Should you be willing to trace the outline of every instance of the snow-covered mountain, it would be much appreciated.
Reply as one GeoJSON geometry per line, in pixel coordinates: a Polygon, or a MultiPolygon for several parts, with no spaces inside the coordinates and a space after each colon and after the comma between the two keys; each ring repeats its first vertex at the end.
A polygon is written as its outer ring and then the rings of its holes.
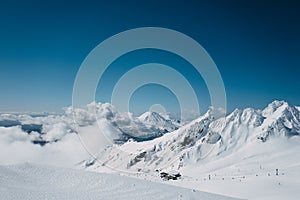
{"type": "MultiPolygon", "coordinates": [[[[153,170],[167,166],[176,169],[193,164],[209,161],[224,156],[233,154],[246,146],[259,143],[265,143],[274,138],[279,138],[286,140],[292,137],[299,138],[300,129],[299,108],[282,101],[274,101],[261,111],[250,108],[241,110],[237,109],[224,117],[221,109],[210,108],[204,115],[185,125],[180,127],[155,112],[146,112],[137,119],[130,113],[118,113],[113,106],[107,103],[92,103],[83,108],[74,109],[70,107],[65,109],[65,113],[58,115],[51,114],[47,115],[5,114],[0,114],[0,129],[2,141],[29,141],[37,145],[44,145],[58,142],[70,135],[86,135],[89,139],[94,135],[105,134],[105,140],[111,140],[103,146],[102,150],[92,151],[99,161],[109,166],[135,171],[141,169],[153,170]],[[77,126],[73,125],[75,116],[77,126]]],[[[91,139],[98,145],[97,140],[91,139]]]]}
{"type": "MultiPolygon", "coordinates": [[[[277,138],[284,140],[288,140],[292,137],[299,138],[300,132],[300,123],[299,110],[294,106],[289,105],[286,101],[274,101],[263,110],[257,110],[250,108],[242,110],[236,109],[225,117],[218,118],[220,115],[211,109],[205,114],[199,118],[179,128],[179,129],[147,142],[141,142],[129,141],[121,145],[113,145],[100,154],[98,159],[102,165],[106,165],[112,168],[134,171],[153,171],[157,169],[174,169],[178,170],[187,166],[215,160],[221,157],[232,155],[244,148],[244,147],[268,142],[270,140],[277,138]]],[[[147,122],[155,122],[160,123],[161,118],[154,114],[151,115],[147,114],[141,116],[140,119],[147,122]]]]}
{"type": "MultiPolygon", "coordinates": [[[[87,170],[100,172],[115,173],[173,185],[247,199],[295,199],[299,196],[300,162],[300,109],[283,101],[273,101],[265,109],[259,110],[251,108],[237,109],[225,116],[222,109],[211,108],[202,116],[167,133],[161,130],[170,120],[152,113],[147,113],[144,117],[136,118],[130,113],[118,113],[112,105],[103,103],[92,103],[82,108],[66,108],[64,114],[52,114],[34,115],[22,113],[0,114],[0,163],[3,165],[28,162],[73,166],[78,162],[76,166],[87,170]],[[171,173],[175,171],[183,175],[179,181],[165,181],[161,179],[160,173],[165,172],[171,173]],[[105,138],[93,137],[105,134],[105,138]],[[93,149],[89,152],[85,151],[93,149]]],[[[8,181],[0,187],[0,197],[5,197],[7,189],[5,185],[15,185],[20,189],[16,194],[26,194],[27,188],[8,181]]],[[[39,195],[46,190],[35,183],[29,187],[37,189],[35,194],[39,195]]],[[[0,167],[4,174],[14,177],[15,172],[10,169],[0,167]]],[[[17,179],[23,181],[22,177],[19,172],[17,179]]],[[[37,180],[32,177],[27,180],[37,180]]]]}
{"type": "Polygon", "coordinates": [[[139,142],[153,139],[161,136],[166,133],[176,129],[178,127],[171,123],[171,121],[166,120],[157,113],[149,113],[149,116],[143,115],[146,118],[138,118],[134,117],[132,113],[121,113],[116,110],[111,104],[105,103],[95,103],[95,102],[85,106],[87,107],[82,109],[76,108],[78,109],[69,108],[65,111],[70,117],[73,113],[75,120],[79,126],[86,126],[98,124],[100,129],[102,129],[102,125],[101,121],[104,121],[111,131],[106,131],[106,136],[114,143],[120,144],[132,139],[139,142]],[[112,135],[109,133],[114,132],[112,135]]]}
{"type": "Polygon", "coordinates": [[[155,112],[149,111],[144,113],[140,116],[138,118],[141,122],[149,126],[153,126],[158,128],[165,132],[171,132],[179,128],[178,122],[177,124],[173,123],[171,119],[168,117],[170,119],[167,119],[163,117],[159,114],[155,112]]]}

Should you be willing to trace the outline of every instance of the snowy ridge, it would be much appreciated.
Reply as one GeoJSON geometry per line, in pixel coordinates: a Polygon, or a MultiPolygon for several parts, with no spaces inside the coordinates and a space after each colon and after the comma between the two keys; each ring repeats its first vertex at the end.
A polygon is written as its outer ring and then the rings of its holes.
{"type": "Polygon", "coordinates": [[[136,171],[142,170],[147,171],[152,171],[158,169],[179,169],[200,163],[207,162],[226,156],[233,154],[247,146],[266,142],[274,138],[281,138],[286,141],[291,137],[300,135],[300,125],[299,110],[285,102],[281,101],[275,101],[270,104],[262,111],[249,108],[242,110],[237,109],[225,117],[218,118],[216,114],[210,110],[205,115],[178,129],[153,140],[145,142],[138,142],[130,141],[120,146],[113,146],[106,149],[98,159],[110,167],[136,171]]]}

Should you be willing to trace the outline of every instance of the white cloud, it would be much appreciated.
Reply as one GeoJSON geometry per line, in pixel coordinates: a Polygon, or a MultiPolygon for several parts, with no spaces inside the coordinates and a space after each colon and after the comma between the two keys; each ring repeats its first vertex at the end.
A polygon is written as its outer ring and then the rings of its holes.
{"type": "Polygon", "coordinates": [[[21,130],[20,126],[16,126],[12,127],[4,128],[6,127],[0,127],[0,140],[3,141],[7,142],[8,144],[11,143],[18,141],[30,141],[30,139],[29,135],[21,130]]]}
{"type": "Polygon", "coordinates": [[[87,153],[82,146],[77,135],[75,134],[69,134],[64,136],[60,141],[46,144],[45,146],[36,145],[31,142],[31,136],[24,132],[18,127],[12,127],[8,128],[0,127],[0,163],[1,165],[21,163],[25,162],[42,163],[54,165],[73,166],[78,162],[89,157],[87,153]]]}

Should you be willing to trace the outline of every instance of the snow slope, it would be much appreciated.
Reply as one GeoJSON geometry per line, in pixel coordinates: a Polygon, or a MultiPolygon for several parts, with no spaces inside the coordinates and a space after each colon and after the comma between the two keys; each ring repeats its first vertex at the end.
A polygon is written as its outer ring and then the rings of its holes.
{"type": "Polygon", "coordinates": [[[188,166],[181,169],[181,173],[186,175],[186,179],[180,182],[170,182],[170,184],[211,192],[219,194],[228,195],[245,199],[257,199],[268,200],[283,199],[296,200],[300,195],[300,160],[299,156],[300,148],[300,142],[299,138],[292,138],[285,140],[278,138],[262,143],[253,143],[242,148],[233,154],[219,158],[210,162],[201,162],[196,166],[188,166]],[[276,173],[276,168],[279,172],[277,177],[276,173]]]}
{"type": "Polygon", "coordinates": [[[58,199],[62,200],[67,199],[101,199],[105,200],[122,199],[126,200],[155,199],[185,199],[189,200],[194,199],[215,199],[225,200],[233,198],[198,191],[146,181],[110,174],[94,173],[80,170],[68,169],[38,165],[22,164],[23,165],[4,166],[0,166],[0,199],[28,199],[32,200],[49,199],[58,199]]]}

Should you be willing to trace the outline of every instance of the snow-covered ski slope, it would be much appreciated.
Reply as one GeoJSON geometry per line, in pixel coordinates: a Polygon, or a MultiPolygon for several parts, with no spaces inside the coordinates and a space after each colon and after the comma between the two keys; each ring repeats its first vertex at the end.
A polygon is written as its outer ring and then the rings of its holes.
{"type": "Polygon", "coordinates": [[[62,168],[29,164],[20,164],[22,165],[0,166],[0,199],[4,200],[15,199],[31,199],[29,200],[54,199],[60,200],[69,199],[85,199],[108,200],[140,200],[179,199],[184,199],[188,200],[197,199],[213,200],[217,199],[222,200],[233,199],[228,197],[198,191],[190,189],[186,189],[174,186],[146,181],[112,174],[106,174],[89,172],[81,170],[67,169],[62,168]]]}

